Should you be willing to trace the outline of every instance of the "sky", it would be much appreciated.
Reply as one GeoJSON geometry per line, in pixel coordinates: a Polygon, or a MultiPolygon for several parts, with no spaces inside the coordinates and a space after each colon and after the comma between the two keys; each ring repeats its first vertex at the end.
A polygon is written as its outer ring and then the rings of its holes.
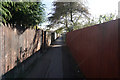
{"type": "MultiPolygon", "coordinates": [[[[87,5],[89,9],[89,11],[92,17],[98,18],[99,15],[108,14],[112,13],[116,15],[118,15],[118,3],[120,0],[87,0],[87,5]]],[[[46,12],[47,14],[46,15],[51,12],[52,12],[52,7],[53,9],[52,2],[55,0],[42,0],[43,4],[47,5],[46,6],[46,12]]],[[[49,23],[44,23],[43,26],[46,26],[44,25],[49,23]]]]}
{"type": "Polygon", "coordinates": [[[88,4],[89,10],[91,14],[92,15],[97,17],[102,14],[107,14],[112,13],[117,15],[118,13],[118,3],[120,0],[88,0],[88,4]]]}

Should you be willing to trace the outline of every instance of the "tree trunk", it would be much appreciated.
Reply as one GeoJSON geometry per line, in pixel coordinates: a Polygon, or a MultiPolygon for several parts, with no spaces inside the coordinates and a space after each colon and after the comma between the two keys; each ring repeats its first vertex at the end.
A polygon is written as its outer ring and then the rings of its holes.
{"type": "Polygon", "coordinates": [[[67,30],[70,32],[70,30],[68,26],[67,15],[66,16],[66,22],[65,20],[67,30]]]}
{"type": "Polygon", "coordinates": [[[73,22],[72,10],[72,2],[70,2],[70,12],[71,18],[71,22],[73,22]]]}

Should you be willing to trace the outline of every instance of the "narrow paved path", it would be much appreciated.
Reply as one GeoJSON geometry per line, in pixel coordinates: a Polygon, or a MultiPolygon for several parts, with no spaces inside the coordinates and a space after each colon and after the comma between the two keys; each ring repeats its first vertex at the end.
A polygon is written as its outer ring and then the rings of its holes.
{"type": "Polygon", "coordinates": [[[26,75],[26,78],[79,78],[81,77],[81,73],[76,72],[79,70],[78,67],[77,67],[75,62],[71,55],[70,56],[69,52],[65,46],[63,41],[61,36],[60,38],[55,41],[50,49],[47,49],[49,50],[45,53],[44,54],[43,56],[39,57],[39,59],[34,63],[36,63],[32,69],[30,70],[29,74],[26,75]]]}

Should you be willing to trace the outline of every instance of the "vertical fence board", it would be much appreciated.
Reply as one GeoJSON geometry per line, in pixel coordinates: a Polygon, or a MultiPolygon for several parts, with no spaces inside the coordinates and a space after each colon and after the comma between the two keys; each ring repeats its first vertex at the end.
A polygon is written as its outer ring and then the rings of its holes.
{"type": "Polygon", "coordinates": [[[0,80],[1,78],[2,73],[3,75],[3,71],[2,67],[3,65],[2,64],[2,60],[3,48],[4,47],[3,42],[3,29],[0,25],[0,80]]]}
{"type": "MultiPolygon", "coordinates": [[[[14,30],[10,28],[5,26],[1,26],[0,29],[0,77],[4,74],[12,69],[17,65],[25,60],[29,57],[34,53],[39,50],[40,50],[42,44],[42,38],[43,38],[43,40],[46,35],[44,37],[41,36],[42,32],[42,30],[40,30],[36,31],[31,29],[27,29],[23,34],[19,35],[18,36],[17,32],[15,28],[14,30]]],[[[21,69],[20,70],[16,69],[16,70],[13,75],[13,76],[17,74],[18,74],[21,69]]],[[[25,65],[22,65],[24,71],[24,67],[30,65],[28,62],[27,65],[23,66],[25,65]]],[[[44,45],[46,42],[43,43],[44,45]]]]}

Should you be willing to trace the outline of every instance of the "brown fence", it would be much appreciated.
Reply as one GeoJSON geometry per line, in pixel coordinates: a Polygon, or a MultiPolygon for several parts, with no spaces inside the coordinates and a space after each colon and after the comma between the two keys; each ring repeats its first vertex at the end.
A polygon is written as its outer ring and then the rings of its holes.
{"type": "Polygon", "coordinates": [[[80,68],[83,73],[88,78],[116,78],[120,77],[119,61],[120,61],[118,50],[118,20],[113,20],[115,21],[112,21],[101,24],[96,25],[82,29],[67,33],[66,40],[67,45],[71,51],[80,68]]]}
{"type": "Polygon", "coordinates": [[[27,29],[23,34],[19,35],[17,34],[16,29],[13,30],[7,27],[3,26],[1,26],[0,29],[0,76],[4,74],[13,68],[18,64],[22,62],[27,58],[32,55],[32,54],[40,49],[41,43],[41,30],[35,31],[36,30],[27,29]]]}
{"type": "MultiPolygon", "coordinates": [[[[0,79],[3,78],[1,79],[8,78],[16,78],[20,76],[20,74],[23,74],[34,62],[38,57],[39,59],[39,54],[41,54],[41,52],[46,51],[47,48],[50,47],[51,44],[53,39],[55,40],[55,36],[56,36],[55,34],[51,34],[51,32],[49,31],[37,30],[36,31],[32,29],[28,29],[20,35],[18,35],[16,29],[14,29],[14,30],[9,27],[11,26],[0,26],[0,79]],[[34,54],[35,53],[37,54],[34,54]]],[[[53,31],[52,33],[54,33],[53,31]]]]}

